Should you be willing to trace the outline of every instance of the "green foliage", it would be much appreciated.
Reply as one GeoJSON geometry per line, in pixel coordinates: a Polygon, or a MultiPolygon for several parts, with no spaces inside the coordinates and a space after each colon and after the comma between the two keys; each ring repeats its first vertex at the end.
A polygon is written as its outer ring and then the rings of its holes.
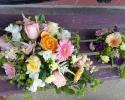
{"type": "Polygon", "coordinates": [[[45,18],[46,17],[42,14],[35,16],[36,21],[40,23],[45,23],[46,22],[45,18]]]}
{"type": "Polygon", "coordinates": [[[6,60],[5,59],[4,55],[1,53],[0,54],[0,67],[4,64],[6,60]]]}
{"type": "Polygon", "coordinates": [[[71,95],[75,94],[75,91],[71,88],[68,86],[62,86],[64,87],[56,88],[55,89],[57,94],[60,94],[58,93],[64,92],[71,95]]]}
{"type": "Polygon", "coordinates": [[[86,92],[88,87],[87,84],[89,83],[91,87],[92,87],[95,92],[96,90],[96,88],[103,82],[100,80],[95,78],[90,75],[88,74],[90,73],[84,72],[80,80],[76,83],[73,82],[66,86],[59,88],[54,88],[56,89],[56,93],[58,94],[63,92],[73,95],[80,96],[84,96],[84,95],[86,92]]]}
{"type": "Polygon", "coordinates": [[[121,65],[123,66],[120,66],[119,73],[121,78],[125,79],[125,65],[121,65]]]}
{"type": "Polygon", "coordinates": [[[75,91],[69,87],[67,86],[63,86],[65,87],[61,87],[62,91],[66,93],[71,95],[75,94],[75,91]]]}
{"type": "Polygon", "coordinates": [[[24,100],[32,100],[32,94],[27,92],[25,92],[24,95],[25,95],[24,100]]]}
{"type": "Polygon", "coordinates": [[[25,32],[21,31],[21,35],[23,40],[24,41],[28,42],[29,40],[29,39],[25,32]]]}
{"type": "Polygon", "coordinates": [[[47,62],[46,63],[42,56],[38,55],[37,55],[40,59],[42,63],[40,69],[39,78],[43,80],[47,79],[45,78],[49,76],[50,76],[51,72],[51,68],[50,70],[49,65],[48,63],[52,62],[51,61],[47,62]]]}
{"type": "Polygon", "coordinates": [[[85,84],[81,84],[80,88],[79,89],[76,93],[76,96],[84,96],[85,92],[86,94],[87,89],[87,85],[85,84]]]}
{"type": "Polygon", "coordinates": [[[71,40],[77,50],[81,49],[80,48],[80,44],[79,46],[80,40],[80,36],[77,34],[76,34],[72,36],[70,40],[71,40]]]}
{"type": "Polygon", "coordinates": [[[83,80],[87,83],[85,84],[90,83],[90,86],[94,89],[92,90],[96,91],[96,88],[103,82],[100,80],[95,78],[90,75],[88,74],[90,73],[84,72],[82,76],[83,80]]]}

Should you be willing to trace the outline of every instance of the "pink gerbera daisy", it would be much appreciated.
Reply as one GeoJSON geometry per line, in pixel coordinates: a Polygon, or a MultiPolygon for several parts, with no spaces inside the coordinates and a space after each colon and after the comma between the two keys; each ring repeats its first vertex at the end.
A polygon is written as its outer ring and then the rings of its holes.
{"type": "Polygon", "coordinates": [[[74,48],[74,47],[70,41],[66,39],[62,40],[59,42],[59,44],[57,50],[57,56],[60,62],[61,60],[61,62],[67,60],[69,57],[70,56],[72,55],[74,48]]]}

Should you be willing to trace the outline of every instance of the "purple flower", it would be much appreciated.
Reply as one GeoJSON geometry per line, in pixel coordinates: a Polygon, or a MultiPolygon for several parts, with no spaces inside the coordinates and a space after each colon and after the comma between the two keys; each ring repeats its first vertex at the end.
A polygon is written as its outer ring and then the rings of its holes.
{"type": "Polygon", "coordinates": [[[113,30],[116,32],[119,32],[120,30],[118,26],[114,26],[113,30]]]}
{"type": "Polygon", "coordinates": [[[8,75],[8,78],[11,79],[14,77],[15,77],[16,73],[16,71],[14,67],[10,64],[7,63],[3,65],[4,70],[5,68],[6,75],[8,75]]]}
{"type": "Polygon", "coordinates": [[[124,59],[122,58],[115,58],[115,63],[118,65],[122,65],[124,63],[124,59]]]}
{"type": "Polygon", "coordinates": [[[1,50],[6,50],[11,48],[13,46],[8,42],[6,42],[4,37],[2,37],[4,36],[0,37],[0,46],[1,50]]]}
{"type": "Polygon", "coordinates": [[[104,49],[104,43],[100,42],[98,43],[96,43],[95,48],[97,51],[100,51],[104,49]]]}

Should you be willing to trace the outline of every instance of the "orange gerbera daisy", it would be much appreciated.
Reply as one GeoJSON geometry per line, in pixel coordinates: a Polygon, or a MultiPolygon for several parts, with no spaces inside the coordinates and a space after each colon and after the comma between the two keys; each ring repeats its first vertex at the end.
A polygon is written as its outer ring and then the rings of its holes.
{"type": "Polygon", "coordinates": [[[107,36],[106,38],[106,42],[109,46],[113,47],[117,47],[121,44],[122,40],[121,35],[119,32],[114,32],[116,33],[113,33],[107,36]]]}

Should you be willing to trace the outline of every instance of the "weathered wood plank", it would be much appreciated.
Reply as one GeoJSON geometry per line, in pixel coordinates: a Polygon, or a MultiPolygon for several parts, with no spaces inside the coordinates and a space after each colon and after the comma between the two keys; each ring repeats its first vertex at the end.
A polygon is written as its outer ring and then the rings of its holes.
{"type": "Polygon", "coordinates": [[[4,80],[1,81],[0,79],[0,96],[5,96],[17,93],[21,93],[21,89],[17,88],[16,86],[10,85],[8,81],[4,80]]]}

